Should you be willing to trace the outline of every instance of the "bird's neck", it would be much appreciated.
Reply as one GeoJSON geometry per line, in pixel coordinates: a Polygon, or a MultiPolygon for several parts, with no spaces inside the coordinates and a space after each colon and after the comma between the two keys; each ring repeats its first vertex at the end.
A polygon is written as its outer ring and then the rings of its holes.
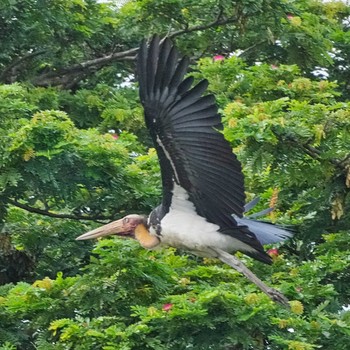
{"type": "Polygon", "coordinates": [[[143,224],[140,224],[136,226],[135,231],[135,237],[143,247],[147,249],[151,249],[159,245],[160,241],[156,236],[150,234],[150,233],[147,227],[143,224]]]}

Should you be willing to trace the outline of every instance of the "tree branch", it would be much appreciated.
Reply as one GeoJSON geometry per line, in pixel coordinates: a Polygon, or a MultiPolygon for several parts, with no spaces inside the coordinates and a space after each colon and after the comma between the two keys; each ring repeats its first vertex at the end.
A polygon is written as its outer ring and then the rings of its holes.
{"type": "Polygon", "coordinates": [[[268,41],[266,40],[262,40],[252,45],[244,50],[238,55],[240,58],[245,58],[243,57],[249,56],[250,52],[257,48],[257,47],[266,43],[268,41]]]}
{"type": "Polygon", "coordinates": [[[80,80],[88,74],[90,74],[107,65],[119,60],[134,60],[137,52],[139,48],[135,48],[121,52],[115,53],[109,55],[94,59],[85,61],[71,66],[67,68],[62,69],[55,71],[51,71],[47,73],[40,75],[32,80],[32,84],[39,86],[62,86],[66,87],[67,84],[71,83],[71,80],[80,80]]]}
{"type": "Polygon", "coordinates": [[[237,21],[237,17],[233,17],[226,19],[221,19],[223,11],[221,9],[219,14],[215,20],[207,24],[205,24],[189,27],[170,33],[167,37],[172,38],[179,35],[207,29],[228,24],[233,23],[237,21]]]}
{"type": "MultiPolygon", "coordinates": [[[[134,61],[139,47],[124,51],[113,53],[105,56],[85,61],[66,68],[48,72],[38,76],[32,80],[32,84],[39,86],[61,86],[66,88],[71,86],[72,79],[76,83],[88,75],[114,62],[123,60],[124,61],[134,61]]],[[[222,15],[222,11],[221,10],[216,19],[209,23],[185,28],[171,33],[166,36],[170,38],[192,32],[226,25],[230,23],[234,23],[238,19],[235,17],[225,19],[221,19],[222,15]]]]}
{"type": "MultiPolygon", "coordinates": [[[[293,140],[293,142],[303,149],[305,153],[306,153],[311,157],[316,160],[320,161],[322,160],[321,155],[322,154],[319,150],[307,143],[301,143],[296,140],[293,140]]],[[[342,162],[337,159],[333,158],[329,158],[328,161],[343,171],[344,169],[344,165],[343,167],[342,162]]]]}
{"type": "Polygon", "coordinates": [[[77,220],[86,220],[99,222],[99,220],[111,220],[114,218],[107,216],[109,217],[99,215],[91,216],[84,215],[62,214],[50,212],[50,211],[37,208],[33,207],[27,205],[11,199],[7,199],[7,202],[12,205],[29,212],[46,216],[54,218],[68,219],[77,220]]]}
{"type": "Polygon", "coordinates": [[[40,50],[34,52],[28,53],[25,55],[15,60],[9,65],[4,69],[0,75],[0,81],[5,82],[9,80],[8,77],[9,74],[12,70],[12,75],[14,75],[13,72],[15,68],[19,66],[25,61],[35,57],[42,54],[46,52],[46,50],[40,50]]]}
{"type": "MultiPolygon", "coordinates": [[[[316,148],[312,146],[307,142],[300,142],[297,138],[292,135],[285,136],[285,140],[290,142],[300,148],[308,155],[312,158],[320,162],[325,159],[321,158],[322,152],[316,148]]],[[[346,170],[347,163],[350,158],[350,154],[342,160],[336,159],[337,158],[332,158],[326,159],[335,166],[342,171],[346,170]]],[[[274,131],[273,130],[274,135],[281,141],[283,141],[283,135],[280,134],[274,131]]]]}

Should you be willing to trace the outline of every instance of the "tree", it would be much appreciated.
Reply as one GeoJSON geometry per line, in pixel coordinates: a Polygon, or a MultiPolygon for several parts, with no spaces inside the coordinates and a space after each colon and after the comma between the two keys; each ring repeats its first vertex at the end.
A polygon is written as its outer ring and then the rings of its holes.
{"type": "Polygon", "coordinates": [[[305,349],[322,348],[346,349],[350,330],[349,312],[342,307],[349,304],[349,215],[350,161],[348,148],[350,127],[347,76],[348,29],[346,20],[350,7],[337,2],[283,1],[129,1],[122,8],[90,0],[39,1],[35,0],[6,0],[0,6],[1,49],[0,66],[0,224],[0,349],[142,349],[305,349]],[[134,75],[134,61],[140,39],[155,32],[170,36],[193,63],[191,74],[197,79],[208,78],[210,91],[215,94],[224,119],[224,134],[244,165],[248,200],[261,195],[256,211],[269,206],[277,207],[268,220],[294,226],[297,232],[293,240],[271,250],[275,263],[270,267],[244,260],[260,277],[286,294],[291,301],[291,311],[277,307],[237,273],[213,261],[204,260],[169,250],[150,252],[140,250],[135,243],[110,239],[99,242],[91,255],[92,243],[78,243],[73,239],[97,223],[118,218],[129,212],[147,212],[158,204],[160,193],[160,180],[157,159],[145,129],[134,75]],[[329,80],[313,73],[318,66],[328,70],[329,80]]]}
{"type": "Polygon", "coordinates": [[[129,61],[134,59],[140,38],[154,32],[163,33],[179,40],[178,44],[183,52],[196,58],[216,52],[227,53],[240,49],[247,60],[251,63],[257,59],[271,62],[296,63],[309,72],[317,65],[327,65],[331,63],[330,52],[335,33],[344,33],[343,19],[349,14],[346,5],[326,5],[320,2],[299,1],[288,3],[278,0],[246,1],[199,1],[194,2],[182,1],[130,1],[123,7],[119,9],[110,4],[102,4],[92,0],[65,0],[45,2],[45,7],[40,1],[32,0],[12,1],[6,0],[2,6],[2,44],[4,48],[1,61],[1,81],[10,82],[28,80],[38,86],[62,86],[66,88],[77,88],[78,83],[98,72],[97,78],[108,79],[108,74],[103,74],[106,66],[115,67],[107,70],[110,75],[112,71],[132,70],[129,61]]]}

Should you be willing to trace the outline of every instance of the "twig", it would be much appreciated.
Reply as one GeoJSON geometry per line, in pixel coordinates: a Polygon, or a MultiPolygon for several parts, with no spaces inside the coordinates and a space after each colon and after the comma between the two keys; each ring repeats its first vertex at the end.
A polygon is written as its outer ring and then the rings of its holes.
{"type": "Polygon", "coordinates": [[[81,215],[64,214],[60,213],[54,213],[50,211],[37,208],[33,207],[27,205],[11,199],[7,199],[7,202],[12,205],[32,213],[43,215],[50,217],[57,218],[69,219],[78,220],[87,220],[91,221],[106,220],[111,220],[114,218],[98,215],[93,216],[81,215]]]}
{"type": "Polygon", "coordinates": [[[234,23],[237,19],[236,17],[229,18],[224,20],[220,20],[221,14],[222,13],[220,13],[217,19],[211,23],[189,27],[176,31],[167,36],[172,39],[174,37],[185,33],[189,33],[195,31],[203,30],[218,26],[234,23]]]}
{"type": "Polygon", "coordinates": [[[4,81],[7,77],[10,71],[14,69],[17,65],[18,66],[24,62],[24,61],[42,54],[46,52],[46,50],[38,50],[40,51],[35,51],[27,54],[15,60],[4,69],[0,75],[0,81],[4,81]]]}
{"type": "MultiPolygon", "coordinates": [[[[124,61],[129,60],[134,61],[139,47],[124,51],[115,53],[114,53],[101,57],[79,63],[66,68],[55,71],[51,71],[41,75],[33,79],[32,82],[34,85],[45,86],[56,86],[69,84],[72,77],[76,76],[79,81],[79,75],[83,70],[87,74],[95,71],[115,61],[123,60],[124,61]]],[[[167,36],[170,38],[183,34],[225,25],[230,23],[234,23],[237,19],[235,16],[227,19],[221,19],[222,15],[222,10],[215,20],[209,23],[185,28],[171,33],[167,36]]]]}
{"type": "Polygon", "coordinates": [[[112,62],[123,59],[124,60],[134,60],[137,52],[139,48],[134,48],[126,51],[115,53],[109,55],[94,59],[82,62],[60,70],[58,71],[52,71],[41,75],[36,78],[32,81],[33,84],[42,86],[55,85],[60,85],[60,82],[71,79],[65,76],[80,75],[84,71],[88,72],[92,67],[95,72],[99,68],[112,62]]]}
{"type": "Polygon", "coordinates": [[[248,56],[249,52],[253,50],[257,47],[267,42],[267,40],[262,40],[252,45],[244,50],[238,55],[240,58],[245,58],[243,57],[248,56]]]}
{"type": "MultiPolygon", "coordinates": [[[[320,162],[325,159],[321,158],[322,152],[309,144],[308,142],[303,142],[305,143],[300,142],[292,135],[287,135],[286,140],[294,144],[300,148],[308,155],[312,158],[320,162]]],[[[335,166],[342,171],[346,170],[345,168],[347,161],[350,157],[350,154],[342,160],[334,159],[336,158],[332,158],[326,159],[335,166]]],[[[281,141],[283,141],[283,135],[282,135],[278,133],[273,130],[274,135],[281,141]]]]}

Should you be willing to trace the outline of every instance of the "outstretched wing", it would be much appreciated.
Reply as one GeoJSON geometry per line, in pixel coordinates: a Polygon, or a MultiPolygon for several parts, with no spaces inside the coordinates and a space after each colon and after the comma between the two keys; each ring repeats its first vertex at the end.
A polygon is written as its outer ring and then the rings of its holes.
{"type": "Polygon", "coordinates": [[[233,213],[239,217],[243,216],[245,199],[244,190],[244,180],[240,165],[229,144],[218,130],[222,129],[221,119],[213,95],[204,95],[208,84],[206,80],[202,81],[192,88],[193,77],[184,78],[190,61],[185,57],[179,60],[178,52],[167,38],[160,44],[158,36],[153,36],[149,46],[145,40],[141,44],[138,59],[138,71],[141,101],[144,107],[146,124],[152,137],[159,159],[162,173],[163,191],[163,200],[166,201],[173,188],[175,182],[186,190],[198,213],[210,222],[217,224],[222,228],[234,226],[235,222],[231,215],[233,213]]]}

